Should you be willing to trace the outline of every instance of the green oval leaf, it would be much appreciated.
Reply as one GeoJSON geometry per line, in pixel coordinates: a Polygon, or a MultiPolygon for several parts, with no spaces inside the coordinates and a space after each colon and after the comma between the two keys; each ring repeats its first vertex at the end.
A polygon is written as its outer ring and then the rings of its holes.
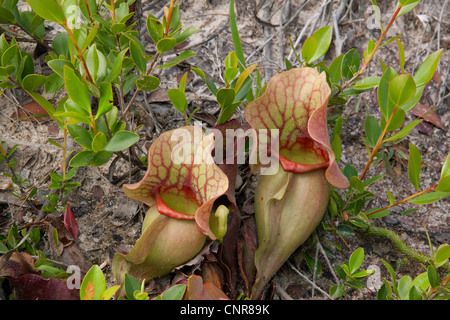
{"type": "Polygon", "coordinates": [[[66,18],[62,9],[57,0],[26,0],[35,13],[47,20],[61,24],[65,22],[66,18]]]}
{"type": "Polygon", "coordinates": [[[442,178],[441,179],[439,182],[438,187],[437,185],[436,191],[449,192],[450,192],[450,175],[442,178]]]}
{"type": "Polygon", "coordinates": [[[444,192],[437,191],[433,192],[430,192],[419,196],[410,200],[408,200],[408,202],[421,205],[424,204],[429,204],[440,200],[448,196],[450,196],[450,192],[444,192]]]}
{"type": "Polygon", "coordinates": [[[106,289],[106,281],[102,271],[98,265],[93,265],[85,276],[81,284],[80,289],[80,299],[83,300],[86,296],[86,290],[90,281],[93,285],[95,294],[94,295],[93,300],[100,300],[103,294],[106,289]]]}
{"type": "Polygon", "coordinates": [[[155,90],[159,87],[160,83],[160,81],[157,77],[145,75],[142,76],[142,77],[136,80],[136,85],[139,90],[144,91],[151,91],[155,90]]]}
{"type": "Polygon", "coordinates": [[[449,153],[446,158],[442,167],[441,172],[441,178],[445,177],[446,176],[450,175],[450,153],[449,153]]]}
{"type": "Polygon", "coordinates": [[[33,74],[29,74],[23,79],[21,84],[24,89],[27,90],[33,91],[38,88],[45,84],[47,80],[47,78],[43,75],[33,74]]]}
{"type": "Polygon", "coordinates": [[[121,131],[117,133],[116,133],[106,145],[104,148],[105,151],[116,152],[121,151],[128,148],[139,140],[139,135],[136,134],[132,132],[126,131],[121,131]]]}
{"type": "Polygon", "coordinates": [[[157,49],[159,53],[163,53],[169,51],[173,49],[177,43],[175,38],[163,38],[157,42],[157,49]]]}
{"type": "Polygon", "coordinates": [[[384,72],[380,80],[377,95],[379,105],[384,117],[387,121],[390,117],[395,107],[389,98],[389,83],[394,77],[398,75],[398,74],[393,68],[389,67],[384,72]]]}
{"type": "Polygon", "coordinates": [[[364,259],[364,249],[362,248],[358,248],[352,253],[349,259],[349,269],[351,274],[352,274],[361,267],[362,264],[364,259]]]}
{"type": "Polygon", "coordinates": [[[436,70],[440,58],[443,51],[443,49],[441,49],[437,51],[428,56],[422,64],[417,71],[414,76],[414,81],[416,82],[416,86],[419,87],[426,84],[427,83],[431,80],[436,70]]]}
{"type": "Polygon", "coordinates": [[[436,267],[439,267],[446,263],[449,258],[450,260],[450,245],[448,244],[442,244],[437,250],[435,255],[435,259],[436,267]]]}
{"type": "Polygon", "coordinates": [[[94,156],[94,152],[90,151],[81,151],[72,158],[69,164],[72,167],[78,167],[85,166],[89,166],[94,156]]]}
{"type": "Polygon", "coordinates": [[[91,107],[89,93],[88,89],[76,74],[74,70],[65,64],[64,69],[64,81],[66,86],[66,90],[71,100],[90,113],[91,111],[91,107]]]}
{"type": "Polygon", "coordinates": [[[168,92],[169,99],[170,99],[175,108],[183,114],[185,115],[188,104],[186,98],[185,93],[178,89],[169,89],[168,92]]]}
{"type": "Polygon", "coordinates": [[[379,124],[377,120],[373,117],[369,115],[366,119],[365,122],[365,130],[366,136],[370,145],[374,147],[377,142],[381,132],[381,129],[379,124]]]}
{"type": "Polygon", "coordinates": [[[171,287],[163,294],[162,299],[165,300],[181,300],[183,297],[186,290],[186,285],[184,284],[179,284],[171,287]]]}
{"type": "Polygon", "coordinates": [[[421,170],[422,163],[421,159],[422,159],[420,152],[416,146],[410,142],[409,147],[409,151],[410,149],[409,155],[408,170],[409,178],[411,182],[418,191],[419,189],[419,178],[421,170]]]}
{"type": "Polygon", "coordinates": [[[392,79],[389,83],[389,97],[392,102],[395,106],[400,106],[405,105],[411,101],[414,97],[416,92],[416,85],[413,78],[407,74],[400,74],[392,79]]]}
{"type": "Polygon", "coordinates": [[[98,152],[99,152],[103,149],[107,142],[107,138],[105,134],[102,132],[98,132],[92,141],[92,150],[97,153],[98,152]]]}
{"type": "Polygon", "coordinates": [[[358,53],[356,49],[352,49],[346,53],[343,58],[342,63],[341,69],[342,73],[343,76],[349,79],[351,78],[358,72],[360,64],[360,58],[358,53]]]}
{"type": "Polygon", "coordinates": [[[217,91],[217,100],[220,106],[224,109],[232,104],[235,98],[235,90],[231,88],[223,88],[217,91]]]}
{"type": "Polygon", "coordinates": [[[313,35],[317,42],[317,46],[314,54],[310,60],[309,62],[312,62],[317,60],[326,54],[330,46],[332,37],[332,28],[331,26],[328,26],[321,28],[314,32],[313,35]]]}
{"type": "Polygon", "coordinates": [[[308,63],[312,59],[316,52],[318,46],[318,42],[316,38],[312,36],[305,40],[304,45],[303,43],[301,54],[302,52],[302,58],[308,63]]]}

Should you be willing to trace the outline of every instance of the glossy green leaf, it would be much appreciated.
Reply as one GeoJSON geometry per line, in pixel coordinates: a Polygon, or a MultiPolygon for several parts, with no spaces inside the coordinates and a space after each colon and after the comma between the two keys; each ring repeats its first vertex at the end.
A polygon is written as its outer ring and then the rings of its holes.
{"type": "Polygon", "coordinates": [[[318,46],[318,42],[316,38],[312,36],[308,38],[307,38],[304,43],[302,47],[302,52],[301,50],[302,57],[307,63],[310,62],[315,54],[318,46]]]}
{"type": "Polygon", "coordinates": [[[147,30],[154,43],[157,43],[163,38],[164,34],[164,28],[162,24],[155,18],[150,15],[149,15],[146,22],[147,28],[147,30]]]}
{"type": "Polygon", "coordinates": [[[450,175],[449,175],[440,179],[439,183],[436,189],[436,191],[449,192],[450,192],[450,175]]]}
{"type": "Polygon", "coordinates": [[[144,91],[151,91],[155,90],[159,87],[160,83],[160,79],[154,76],[143,75],[143,76],[136,80],[136,85],[139,90],[144,91]]]}
{"type": "Polygon", "coordinates": [[[397,133],[389,138],[385,139],[384,142],[394,141],[402,138],[409,134],[414,128],[417,125],[424,120],[420,119],[419,119],[412,122],[407,125],[397,133]]]}
{"type": "Polygon", "coordinates": [[[106,76],[107,68],[107,64],[106,59],[102,52],[98,50],[96,44],[94,44],[88,49],[86,59],[86,63],[90,74],[95,82],[102,79],[106,76]]]}
{"type": "Polygon", "coordinates": [[[384,217],[388,215],[389,215],[390,211],[387,209],[380,211],[376,213],[372,214],[371,213],[376,211],[380,209],[381,208],[371,208],[365,212],[366,216],[370,218],[371,219],[376,219],[384,217]]]}
{"type": "Polygon", "coordinates": [[[427,268],[427,274],[430,285],[433,288],[440,286],[440,279],[435,266],[431,264],[427,268]]]}
{"type": "Polygon", "coordinates": [[[175,58],[168,62],[158,67],[161,68],[169,68],[174,66],[196,55],[196,52],[195,52],[191,50],[188,50],[184,51],[175,58]]]}
{"type": "Polygon", "coordinates": [[[258,64],[255,63],[244,69],[239,76],[236,82],[235,88],[235,92],[239,92],[240,89],[244,83],[248,78],[258,64]]]}
{"type": "Polygon", "coordinates": [[[138,141],[140,136],[132,132],[126,131],[121,131],[116,133],[106,145],[104,148],[105,151],[116,152],[124,150],[128,148],[138,141]]]}
{"type": "Polygon", "coordinates": [[[428,56],[422,64],[417,71],[414,76],[414,81],[416,82],[416,86],[418,87],[424,85],[429,82],[432,78],[435,72],[441,56],[443,51],[443,49],[442,49],[435,52],[428,56]]]}
{"type": "Polygon", "coordinates": [[[441,169],[441,178],[445,177],[450,175],[450,153],[449,153],[446,158],[441,169]]]}
{"type": "Polygon", "coordinates": [[[169,99],[170,99],[175,108],[183,114],[185,114],[187,109],[188,103],[186,99],[185,93],[178,89],[169,89],[168,92],[169,99]]]}
{"type": "Polygon", "coordinates": [[[98,265],[93,265],[83,279],[80,288],[80,300],[84,300],[86,296],[86,290],[90,281],[93,285],[95,294],[92,300],[100,300],[103,294],[106,289],[106,281],[102,271],[98,265]]]}
{"type": "Polygon", "coordinates": [[[331,297],[336,298],[341,297],[345,292],[345,286],[342,284],[338,284],[340,285],[335,285],[330,289],[329,293],[331,297]]]}
{"type": "Polygon", "coordinates": [[[69,165],[72,167],[89,166],[93,158],[95,153],[91,151],[89,151],[85,150],[87,151],[82,151],[76,154],[70,161],[69,165]]]}
{"type": "Polygon", "coordinates": [[[33,10],[35,12],[44,19],[61,24],[63,24],[66,19],[63,10],[57,0],[27,0],[27,2],[33,10]]]}
{"type": "MultiPolygon", "coordinates": [[[[406,116],[406,114],[404,110],[400,108],[397,108],[391,120],[387,129],[387,132],[390,132],[399,129],[404,123],[406,116]]],[[[383,130],[386,124],[386,121],[384,117],[382,117],[380,121],[380,125],[383,130]]]]}
{"type": "Polygon", "coordinates": [[[67,124],[67,128],[70,135],[73,139],[81,138],[90,141],[89,145],[92,145],[92,137],[87,130],[83,127],[79,125],[75,124],[67,124]]]}
{"type": "Polygon", "coordinates": [[[146,73],[147,60],[143,53],[142,54],[141,47],[134,40],[130,40],[130,54],[134,63],[135,63],[136,67],[140,70],[142,74],[146,73]]]}
{"type": "Polygon", "coordinates": [[[439,246],[439,247],[436,251],[435,255],[435,259],[436,267],[438,268],[447,262],[448,259],[450,259],[450,245],[448,244],[443,244],[439,246]]]}
{"type": "Polygon", "coordinates": [[[314,32],[312,36],[316,39],[317,45],[314,54],[309,61],[310,62],[316,61],[326,54],[330,46],[332,37],[332,28],[331,26],[327,26],[322,28],[321,28],[314,32]]]}
{"type": "Polygon", "coordinates": [[[369,115],[369,116],[366,117],[365,124],[365,133],[369,143],[373,148],[375,146],[381,133],[381,129],[379,124],[377,120],[373,117],[369,115]]]}
{"type": "Polygon", "coordinates": [[[207,77],[206,76],[203,70],[193,67],[190,69],[193,71],[202,78],[205,82],[208,88],[213,95],[216,96],[218,90],[215,85],[214,82],[207,77]]]}
{"type": "Polygon", "coordinates": [[[237,68],[238,66],[238,61],[237,56],[235,51],[231,51],[227,56],[225,59],[225,69],[232,68],[237,68]]]}
{"type": "Polygon", "coordinates": [[[93,157],[90,163],[90,165],[95,167],[103,165],[107,163],[111,158],[113,154],[113,152],[102,150],[103,151],[96,152],[93,157]]]}
{"type": "Polygon", "coordinates": [[[349,259],[349,269],[351,274],[352,274],[361,267],[362,264],[364,259],[364,249],[362,248],[358,248],[352,253],[349,259]]]}
{"type": "Polygon", "coordinates": [[[81,48],[82,51],[86,50],[91,44],[95,38],[98,32],[98,28],[99,28],[98,24],[94,24],[94,26],[90,28],[89,33],[88,33],[84,42],[81,48]]]}
{"type": "Polygon", "coordinates": [[[231,67],[227,69],[226,69],[224,73],[224,78],[225,82],[227,85],[236,77],[239,72],[239,71],[237,67],[231,67]]]}
{"type": "Polygon", "coordinates": [[[136,290],[140,290],[141,286],[140,282],[134,277],[126,273],[125,276],[124,286],[126,295],[129,300],[134,300],[134,293],[136,290]]]}
{"type": "Polygon", "coordinates": [[[88,89],[76,74],[74,70],[70,66],[64,65],[64,80],[67,92],[71,100],[90,113],[91,111],[91,107],[89,93],[88,89]]]}
{"type": "Polygon", "coordinates": [[[412,278],[409,276],[405,276],[401,277],[398,283],[398,291],[399,295],[402,300],[406,300],[408,296],[409,292],[412,282],[412,278]]]}
{"type": "Polygon", "coordinates": [[[389,83],[389,87],[388,91],[391,102],[396,106],[400,106],[405,105],[411,101],[414,97],[416,92],[416,86],[414,80],[410,75],[406,74],[400,74],[392,79],[389,83]]]}
{"type": "Polygon", "coordinates": [[[343,58],[342,62],[341,71],[343,76],[348,79],[352,78],[358,71],[359,70],[360,62],[360,58],[358,53],[356,49],[352,49],[346,53],[343,58]]]}
{"type": "Polygon", "coordinates": [[[114,61],[113,67],[109,74],[104,81],[107,82],[111,82],[115,81],[120,74],[122,67],[125,54],[128,50],[128,48],[125,49],[118,53],[114,61]]]}
{"type": "Polygon", "coordinates": [[[408,300],[422,300],[422,297],[418,288],[414,285],[412,285],[409,291],[408,296],[408,300]]]}
{"type": "Polygon", "coordinates": [[[0,7],[0,24],[15,24],[15,18],[13,14],[7,9],[3,7],[0,7]]]}
{"type": "Polygon", "coordinates": [[[405,53],[403,45],[399,39],[396,39],[399,53],[399,63],[401,70],[402,73],[405,73],[404,67],[405,65],[405,53]]]}
{"type": "Polygon", "coordinates": [[[110,30],[111,30],[112,33],[117,35],[118,34],[123,31],[123,30],[127,28],[126,24],[124,23],[116,23],[112,25],[110,30]]]}
{"type": "Polygon", "coordinates": [[[101,96],[99,100],[99,103],[97,112],[95,116],[95,120],[96,120],[103,115],[110,111],[113,107],[113,95],[111,83],[104,82],[100,84],[100,86],[101,96]]]}
{"type": "Polygon", "coordinates": [[[106,135],[102,132],[98,132],[95,136],[92,142],[92,150],[97,153],[98,152],[100,152],[105,146],[107,142],[107,139],[106,135]]]}
{"type": "Polygon", "coordinates": [[[399,74],[392,68],[390,67],[385,70],[380,80],[378,90],[377,92],[378,102],[385,119],[388,120],[390,117],[395,107],[392,102],[389,98],[389,84],[391,80],[399,74]]]}
{"type": "MultiPolygon", "coordinates": [[[[411,11],[419,4],[421,0],[405,0],[404,2],[406,3],[400,10],[399,14],[397,15],[397,19],[398,18],[407,13],[411,11]]],[[[396,10],[398,7],[397,5],[396,10]]]]}
{"type": "Polygon", "coordinates": [[[217,100],[220,106],[224,109],[232,104],[235,98],[235,90],[231,88],[223,88],[217,91],[217,100]]]}
{"type": "Polygon", "coordinates": [[[184,284],[179,284],[172,286],[162,295],[162,299],[165,300],[181,300],[183,297],[186,290],[186,285],[184,284]]]}
{"type": "Polygon", "coordinates": [[[33,91],[40,87],[44,85],[47,80],[47,78],[43,75],[33,74],[29,74],[23,79],[21,84],[24,89],[33,91]]]}
{"type": "Polygon", "coordinates": [[[181,43],[185,41],[191,36],[196,33],[200,31],[199,29],[192,27],[188,27],[180,33],[173,36],[176,40],[177,44],[181,43]]]}
{"type": "Polygon", "coordinates": [[[39,104],[45,109],[49,116],[58,122],[59,125],[60,123],[61,125],[62,121],[56,117],[55,116],[55,109],[51,103],[46,99],[39,94],[33,91],[27,90],[25,91],[39,104]]]}
{"type": "Polygon", "coordinates": [[[342,63],[344,56],[344,54],[341,54],[341,55],[334,59],[330,65],[329,69],[329,73],[331,82],[335,83],[339,83],[341,81],[342,77],[342,63]]]}
{"type": "Polygon", "coordinates": [[[173,49],[177,43],[176,39],[174,38],[163,38],[157,42],[156,46],[159,53],[163,53],[169,51],[173,49]]]}
{"type": "Polygon", "coordinates": [[[48,77],[47,75],[46,81],[44,85],[45,91],[48,94],[54,94],[60,90],[64,84],[64,79],[57,74],[55,73],[51,73],[48,77]]]}
{"type": "Polygon", "coordinates": [[[241,72],[246,68],[246,64],[241,42],[238,29],[237,27],[235,11],[235,7],[234,0],[230,0],[229,9],[230,20],[229,18],[230,26],[230,28],[232,36],[234,51],[236,52],[237,57],[239,61],[239,64],[238,68],[239,68],[241,72]]]}
{"type": "Polygon", "coordinates": [[[239,101],[234,103],[224,108],[220,115],[218,122],[219,125],[222,124],[226,123],[231,117],[234,113],[237,108],[241,103],[241,101],[239,101]]]}
{"type": "Polygon", "coordinates": [[[434,191],[436,192],[431,192],[421,195],[410,200],[408,200],[408,202],[419,205],[428,204],[438,201],[448,196],[450,196],[450,192],[446,192],[434,191]]]}
{"type": "Polygon", "coordinates": [[[409,178],[411,182],[418,191],[419,189],[419,178],[421,170],[422,163],[421,159],[422,159],[420,152],[416,146],[410,142],[409,147],[409,151],[408,172],[409,178]]]}

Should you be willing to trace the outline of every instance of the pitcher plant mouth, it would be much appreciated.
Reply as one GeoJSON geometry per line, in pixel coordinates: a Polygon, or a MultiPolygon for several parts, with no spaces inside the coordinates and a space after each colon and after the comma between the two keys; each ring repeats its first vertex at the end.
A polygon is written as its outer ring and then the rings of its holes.
{"type": "Polygon", "coordinates": [[[166,188],[162,188],[157,192],[155,193],[156,203],[157,208],[159,213],[175,219],[184,220],[195,220],[195,213],[197,209],[202,205],[193,190],[188,186],[180,186],[182,187],[174,186],[166,188]]]}
{"type": "MultiPolygon", "coordinates": [[[[349,183],[345,176],[340,172],[335,160],[335,156],[330,144],[327,127],[327,110],[328,100],[331,94],[331,90],[326,80],[326,75],[323,71],[320,75],[314,68],[295,68],[276,75],[270,79],[263,95],[249,103],[245,109],[245,118],[252,128],[257,132],[262,129],[269,131],[275,129],[279,131],[279,154],[271,154],[278,159],[285,171],[296,173],[303,173],[325,167],[325,177],[330,184],[339,188],[347,188],[349,183]]],[[[272,137],[268,135],[269,142],[272,137]]]]}
{"type": "Polygon", "coordinates": [[[213,147],[213,135],[204,135],[201,128],[192,126],[187,126],[163,133],[150,147],[148,159],[149,165],[146,174],[140,182],[133,184],[128,184],[123,187],[125,193],[129,198],[143,202],[151,207],[156,205],[159,212],[171,218],[185,220],[194,220],[201,232],[215,240],[215,236],[209,227],[209,219],[214,201],[228,190],[228,179],[214,162],[211,155],[211,151],[213,147]],[[181,155],[187,161],[173,161],[173,157],[181,155]]]}

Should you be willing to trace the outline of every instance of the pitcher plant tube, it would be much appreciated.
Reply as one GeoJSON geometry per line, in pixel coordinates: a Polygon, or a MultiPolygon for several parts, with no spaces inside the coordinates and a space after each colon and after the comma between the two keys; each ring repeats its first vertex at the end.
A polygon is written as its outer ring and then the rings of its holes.
{"type": "MultiPolygon", "coordinates": [[[[329,140],[327,126],[327,106],[331,91],[324,72],[320,74],[314,68],[305,68],[292,69],[278,74],[270,79],[263,95],[249,103],[245,109],[246,120],[253,128],[261,141],[260,132],[271,132],[267,137],[269,144],[271,139],[279,139],[279,152],[272,150],[271,156],[278,159],[278,169],[275,174],[261,174],[255,193],[255,214],[259,244],[255,256],[257,273],[251,296],[254,299],[258,299],[262,294],[267,283],[289,257],[312,233],[323,217],[329,200],[331,187],[348,188],[350,184],[338,167],[329,140]],[[276,137],[273,132],[279,132],[276,137]]],[[[259,140],[258,148],[263,144],[259,140]]]]}
{"type": "Polygon", "coordinates": [[[143,222],[142,234],[127,256],[119,253],[114,257],[112,266],[114,274],[118,283],[123,283],[126,272],[141,280],[154,278],[169,273],[176,267],[190,260],[199,253],[208,237],[213,240],[222,239],[226,231],[226,216],[229,210],[223,206],[219,206],[215,213],[211,214],[215,200],[226,192],[228,187],[228,178],[217,166],[210,155],[213,144],[213,135],[204,135],[200,127],[188,126],[163,133],[150,147],[148,156],[149,164],[147,172],[141,181],[135,184],[123,185],[124,192],[131,199],[143,202],[150,207],[143,222]]]}

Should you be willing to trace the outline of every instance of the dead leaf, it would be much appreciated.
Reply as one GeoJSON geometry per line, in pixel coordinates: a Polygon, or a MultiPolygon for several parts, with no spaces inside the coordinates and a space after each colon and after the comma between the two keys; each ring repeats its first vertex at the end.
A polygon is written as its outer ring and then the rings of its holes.
{"type": "Polygon", "coordinates": [[[16,119],[21,119],[24,121],[33,121],[35,120],[39,122],[42,122],[48,119],[48,114],[46,110],[40,105],[36,102],[32,101],[26,104],[25,104],[15,112],[11,115],[11,118],[16,119]],[[27,119],[22,119],[22,118],[26,118],[27,119]]]}
{"type": "Polygon", "coordinates": [[[412,110],[412,113],[416,116],[421,118],[430,123],[431,123],[437,127],[442,129],[442,130],[446,131],[446,130],[442,124],[438,116],[432,109],[425,105],[421,104],[417,104],[412,110]]]}

